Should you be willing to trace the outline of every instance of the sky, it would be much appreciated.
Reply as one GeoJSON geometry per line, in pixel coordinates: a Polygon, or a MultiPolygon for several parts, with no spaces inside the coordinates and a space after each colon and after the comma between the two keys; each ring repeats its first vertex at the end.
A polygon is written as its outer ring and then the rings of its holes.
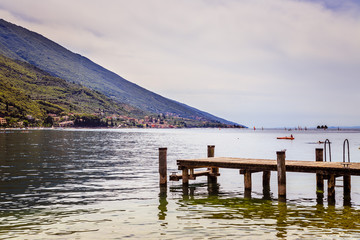
{"type": "Polygon", "coordinates": [[[223,118],[251,127],[314,127],[318,125],[339,126],[360,126],[360,0],[165,0],[4,0],[0,0],[0,17],[6,20],[39,33],[67,48],[86,57],[132,82],[168,98],[178,101],[223,118]]]}

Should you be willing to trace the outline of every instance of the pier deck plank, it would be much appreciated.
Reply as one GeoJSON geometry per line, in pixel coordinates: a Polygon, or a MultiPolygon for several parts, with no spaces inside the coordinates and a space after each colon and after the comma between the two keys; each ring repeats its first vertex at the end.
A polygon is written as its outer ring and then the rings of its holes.
{"type": "MultiPolygon", "coordinates": [[[[186,168],[190,169],[193,168],[204,168],[209,167],[228,168],[241,169],[255,171],[277,171],[277,161],[270,159],[259,159],[241,158],[219,157],[212,158],[192,159],[177,160],[177,164],[179,167],[179,169],[186,168]]],[[[286,160],[285,164],[286,166],[286,172],[298,172],[317,173],[330,174],[330,173],[338,175],[360,175],[360,163],[346,163],[345,165],[341,162],[324,162],[308,161],[290,160],[286,160]]]]}

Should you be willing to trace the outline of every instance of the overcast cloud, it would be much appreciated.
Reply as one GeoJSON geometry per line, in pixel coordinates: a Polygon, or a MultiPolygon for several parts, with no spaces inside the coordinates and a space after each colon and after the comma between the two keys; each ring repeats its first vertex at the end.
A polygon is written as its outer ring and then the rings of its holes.
{"type": "Polygon", "coordinates": [[[360,88],[360,6],[359,1],[258,0],[130,0],[61,0],[0,0],[0,16],[6,20],[35,31],[113,71],[126,79],[164,96],[184,103],[227,119],[252,127],[313,126],[324,124],[335,126],[342,125],[360,125],[360,96],[358,92],[360,88]]]}

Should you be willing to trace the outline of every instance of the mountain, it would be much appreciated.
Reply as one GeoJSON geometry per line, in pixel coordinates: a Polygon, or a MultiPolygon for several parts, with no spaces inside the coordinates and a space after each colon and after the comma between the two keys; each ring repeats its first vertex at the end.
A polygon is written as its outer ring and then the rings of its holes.
{"type": "Polygon", "coordinates": [[[165,114],[204,121],[216,122],[233,125],[234,123],[194,108],[173,100],[168,99],[128,81],[116,74],[102,67],[83,56],[74,53],[41,35],[21,27],[0,19],[0,53],[10,58],[27,62],[49,73],[53,76],[62,78],[71,83],[77,83],[100,92],[120,103],[124,103],[145,111],[158,114],[165,114]]]}
{"type": "Polygon", "coordinates": [[[75,83],[70,83],[60,78],[55,77],[44,71],[28,63],[17,60],[13,60],[0,54],[0,127],[79,127],[148,127],[152,128],[193,127],[231,127],[221,123],[214,123],[188,119],[160,114],[156,115],[141,110],[124,103],[119,103],[99,92],[75,83]]]}
{"type": "Polygon", "coordinates": [[[117,115],[123,115],[142,118],[146,113],[140,110],[126,104],[121,104],[108,97],[98,92],[74,83],[70,83],[60,78],[52,76],[28,63],[12,60],[0,54],[0,117],[6,117],[11,121],[17,122],[31,119],[39,121],[39,124],[33,126],[39,126],[43,125],[43,121],[50,116],[62,116],[83,115],[83,114],[104,116],[117,115]]]}

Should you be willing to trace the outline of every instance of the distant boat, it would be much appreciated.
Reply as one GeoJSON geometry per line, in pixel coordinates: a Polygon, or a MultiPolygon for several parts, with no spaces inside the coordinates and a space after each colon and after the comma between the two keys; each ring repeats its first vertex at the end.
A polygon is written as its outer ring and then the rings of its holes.
{"type": "Polygon", "coordinates": [[[292,136],[289,137],[287,136],[283,137],[277,137],[277,139],[283,139],[290,140],[294,140],[294,137],[292,136]]]}

